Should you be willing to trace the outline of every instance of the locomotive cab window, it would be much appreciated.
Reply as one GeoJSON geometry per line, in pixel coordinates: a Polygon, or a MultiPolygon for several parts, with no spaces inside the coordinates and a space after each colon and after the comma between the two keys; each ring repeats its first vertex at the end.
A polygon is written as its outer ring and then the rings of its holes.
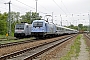
{"type": "Polygon", "coordinates": [[[43,26],[43,22],[34,22],[33,25],[33,27],[42,27],[43,26]]]}
{"type": "Polygon", "coordinates": [[[16,27],[17,30],[23,30],[24,28],[24,24],[17,24],[16,27]]]}

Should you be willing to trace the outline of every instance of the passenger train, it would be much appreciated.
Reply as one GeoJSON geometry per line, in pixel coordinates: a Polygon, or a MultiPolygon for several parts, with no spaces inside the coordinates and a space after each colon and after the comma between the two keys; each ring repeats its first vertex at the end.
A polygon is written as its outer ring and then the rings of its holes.
{"type": "Polygon", "coordinates": [[[17,38],[23,37],[32,36],[38,38],[42,38],[51,37],[58,36],[64,34],[71,34],[78,33],[78,31],[73,29],[68,28],[56,25],[53,23],[49,23],[48,21],[44,20],[35,20],[31,23],[33,24],[24,23],[16,24],[15,29],[14,37],[15,36],[17,38]]]}
{"type": "Polygon", "coordinates": [[[39,38],[43,37],[41,38],[47,37],[51,37],[64,34],[69,34],[78,33],[78,31],[73,29],[68,28],[56,25],[54,23],[50,23],[44,20],[35,20],[32,22],[31,29],[31,35],[37,38],[38,37],[39,38]]]}

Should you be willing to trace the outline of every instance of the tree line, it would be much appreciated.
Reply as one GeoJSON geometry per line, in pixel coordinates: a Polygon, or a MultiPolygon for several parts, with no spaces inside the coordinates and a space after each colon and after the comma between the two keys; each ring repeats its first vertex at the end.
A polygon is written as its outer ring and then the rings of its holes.
{"type": "MultiPolygon", "coordinates": [[[[43,16],[39,16],[39,13],[33,12],[27,12],[23,15],[20,16],[20,12],[10,12],[10,16],[11,24],[11,32],[13,36],[15,26],[17,23],[26,22],[30,24],[31,24],[33,20],[38,19],[40,20],[42,17],[43,16]]],[[[9,19],[8,18],[8,13],[6,12],[2,13],[0,13],[0,35],[5,35],[7,32],[9,19]]]]}
{"type": "MultiPolygon", "coordinates": [[[[42,17],[43,16],[39,16],[39,13],[33,12],[27,12],[23,15],[20,15],[20,12],[12,12],[10,13],[11,19],[10,17],[11,23],[11,31],[13,36],[14,30],[16,23],[26,22],[31,24],[33,20],[39,19],[39,21],[42,17]]],[[[5,35],[7,32],[8,26],[7,28],[8,22],[9,19],[8,18],[8,13],[6,12],[2,13],[0,13],[0,35],[5,35]]],[[[71,26],[66,26],[66,27],[78,30],[81,30],[86,31],[88,26],[83,26],[83,24],[79,24],[78,26],[70,25],[71,26]]]]}
{"type": "Polygon", "coordinates": [[[74,26],[74,25],[67,26],[68,28],[75,29],[79,31],[87,31],[88,30],[88,26],[84,26],[83,24],[78,24],[78,26],[74,26]]]}

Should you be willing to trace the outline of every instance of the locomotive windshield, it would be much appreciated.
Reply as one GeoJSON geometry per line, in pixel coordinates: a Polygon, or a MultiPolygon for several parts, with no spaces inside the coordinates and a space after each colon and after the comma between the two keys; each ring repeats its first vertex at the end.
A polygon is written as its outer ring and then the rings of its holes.
{"type": "Polygon", "coordinates": [[[17,24],[16,27],[16,29],[20,30],[24,30],[24,24],[17,24]]]}
{"type": "Polygon", "coordinates": [[[43,26],[43,22],[34,22],[33,25],[33,27],[42,27],[43,26]]]}

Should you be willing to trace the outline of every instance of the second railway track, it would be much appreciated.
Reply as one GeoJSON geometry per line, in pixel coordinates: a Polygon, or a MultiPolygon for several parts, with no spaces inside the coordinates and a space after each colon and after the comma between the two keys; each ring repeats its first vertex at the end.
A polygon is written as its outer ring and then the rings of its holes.
{"type": "Polygon", "coordinates": [[[69,37],[61,39],[58,39],[52,42],[41,44],[37,46],[35,46],[31,48],[29,48],[22,50],[9,54],[5,55],[0,57],[0,60],[10,60],[8,59],[13,60],[29,60],[27,59],[31,60],[39,55],[52,48],[64,42],[65,41],[66,41],[74,36],[69,36],[69,37]]]}
{"type": "Polygon", "coordinates": [[[8,47],[16,45],[21,44],[32,42],[36,41],[37,40],[29,39],[28,40],[16,42],[7,43],[3,44],[0,44],[0,48],[8,47]]]}

